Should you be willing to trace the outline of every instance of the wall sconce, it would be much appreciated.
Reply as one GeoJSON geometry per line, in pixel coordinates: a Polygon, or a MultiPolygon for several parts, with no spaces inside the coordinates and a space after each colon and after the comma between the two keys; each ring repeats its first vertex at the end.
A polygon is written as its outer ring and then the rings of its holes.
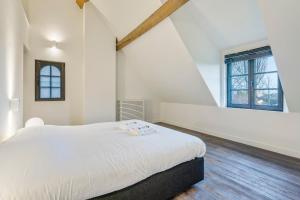
{"type": "Polygon", "coordinates": [[[13,98],[15,99],[11,99],[9,103],[10,111],[15,112],[19,112],[19,108],[20,100],[17,98],[13,98]]]}
{"type": "Polygon", "coordinates": [[[51,49],[56,50],[58,49],[58,42],[56,41],[52,41],[51,44],[51,49]]]}

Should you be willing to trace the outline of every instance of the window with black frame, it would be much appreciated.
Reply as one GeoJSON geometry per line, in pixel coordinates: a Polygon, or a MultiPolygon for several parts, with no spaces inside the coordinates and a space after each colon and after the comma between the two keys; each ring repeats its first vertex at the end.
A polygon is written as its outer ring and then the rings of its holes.
{"type": "Polygon", "coordinates": [[[227,66],[227,107],[263,110],[279,111],[283,111],[283,92],[278,73],[276,64],[270,46],[260,48],[229,55],[225,55],[225,62],[227,66]]]}
{"type": "Polygon", "coordinates": [[[35,73],[35,100],[38,101],[64,101],[65,99],[65,63],[54,62],[48,61],[44,61],[36,60],[35,73]]]}

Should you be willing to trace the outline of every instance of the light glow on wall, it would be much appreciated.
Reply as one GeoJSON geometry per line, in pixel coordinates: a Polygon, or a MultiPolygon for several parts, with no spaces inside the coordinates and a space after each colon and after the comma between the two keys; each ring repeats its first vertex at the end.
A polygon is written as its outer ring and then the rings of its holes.
{"type": "Polygon", "coordinates": [[[6,129],[4,136],[3,134],[3,139],[4,141],[12,137],[15,133],[18,128],[19,117],[19,113],[17,112],[13,112],[13,110],[11,110],[11,100],[13,99],[14,95],[18,95],[17,87],[18,85],[18,75],[17,70],[16,72],[18,66],[17,61],[19,60],[18,55],[20,56],[17,51],[18,49],[16,48],[17,44],[17,42],[14,38],[15,34],[14,32],[9,32],[9,30],[6,34],[6,57],[5,61],[6,75],[6,84],[7,90],[6,88],[7,98],[7,106],[5,110],[4,109],[4,113],[6,109],[7,114],[6,129]]]}
{"type": "Polygon", "coordinates": [[[58,48],[58,44],[57,41],[52,41],[51,49],[54,50],[56,50],[58,48]]]}
{"type": "Polygon", "coordinates": [[[15,72],[15,66],[16,54],[14,48],[12,47],[16,46],[10,42],[9,43],[7,46],[6,62],[6,66],[7,76],[6,74],[7,82],[7,95],[8,99],[12,99],[14,94],[15,82],[15,76],[14,78],[15,72]]]}
{"type": "Polygon", "coordinates": [[[9,104],[10,107],[10,111],[15,112],[13,113],[19,112],[20,100],[17,98],[12,99],[10,101],[10,106],[9,104]]]}
{"type": "Polygon", "coordinates": [[[49,50],[51,52],[48,52],[52,55],[56,56],[62,52],[60,45],[57,41],[53,40],[55,41],[50,41],[51,45],[50,43],[49,50]]]}
{"type": "Polygon", "coordinates": [[[40,33],[42,34],[44,39],[45,39],[44,44],[45,46],[41,48],[44,48],[46,55],[50,56],[49,59],[57,59],[57,58],[62,56],[63,50],[62,52],[63,47],[62,45],[65,40],[66,40],[65,33],[64,35],[61,31],[57,31],[59,30],[59,27],[49,26],[51,27],[47,27],[43,32],[40,33]]]}
{"type": "Polygon", "coordinates": [[[64,41],[64,39],[63,34],[60,33],[56,31],[49,30],[45,33],[46,39],[46,40],[50,41],[54,41],[58,43],[60,43],[64,41]]]}
{"type": "Polygon", "coordinates": [[[5,135],[3,139],[3,141],[5,141],[12,137],[15,133],[16,132],[12,130],[14,130],[14,115],[12,111],[10,111],[12,110],[8,111],[8,117],[7,126],[8,130],[5,135]]]}
{"type": "Polygon", "coordinates": [[[10,99],[9,102],[8,120],[7,124],[8,128],[8,130],[3,140],[3,141],[7,140],[13,136],[14,135],[17,128],[17,121],[19,112],[19,108],[20,100],[16,98],[12,99],[10,99]]]}

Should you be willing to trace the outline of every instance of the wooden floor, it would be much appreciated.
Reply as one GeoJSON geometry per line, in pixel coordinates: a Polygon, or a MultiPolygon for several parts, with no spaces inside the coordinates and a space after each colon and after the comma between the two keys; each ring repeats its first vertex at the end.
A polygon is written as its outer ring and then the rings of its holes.
{"type": "Polygon", "coordinates": [[[300,160],[263,150],[233,142],[192,131],[165,124],[158,124],[160,125],[200,137],[207,144],[207,153],[205,157],[205,180],[197,184],[192,188],[181,195],[175,198],[175,200],[256,200],[300,200],[300,160]]]}

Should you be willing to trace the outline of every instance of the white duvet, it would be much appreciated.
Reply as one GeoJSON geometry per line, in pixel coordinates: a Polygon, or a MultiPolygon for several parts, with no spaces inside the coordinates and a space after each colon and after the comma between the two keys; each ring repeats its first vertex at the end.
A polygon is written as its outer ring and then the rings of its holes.
{"type": "Polygon", "coordinates": [[[131,136],[125,131],[118,128],[119,123],[101,123],[92,125],[69,127],[53,126],[33,127],[20,130],[16,136],[4,143],[0,144],[0,200],[83,200],[99,196],[125,188],[157,173],[164,171],[184,162],[189,161],[197,157],[203,157],[205,153],[205,144],[198,138],[155,125],[151,125],[157,130],[157,133],[145,136],[131,136]]]}

